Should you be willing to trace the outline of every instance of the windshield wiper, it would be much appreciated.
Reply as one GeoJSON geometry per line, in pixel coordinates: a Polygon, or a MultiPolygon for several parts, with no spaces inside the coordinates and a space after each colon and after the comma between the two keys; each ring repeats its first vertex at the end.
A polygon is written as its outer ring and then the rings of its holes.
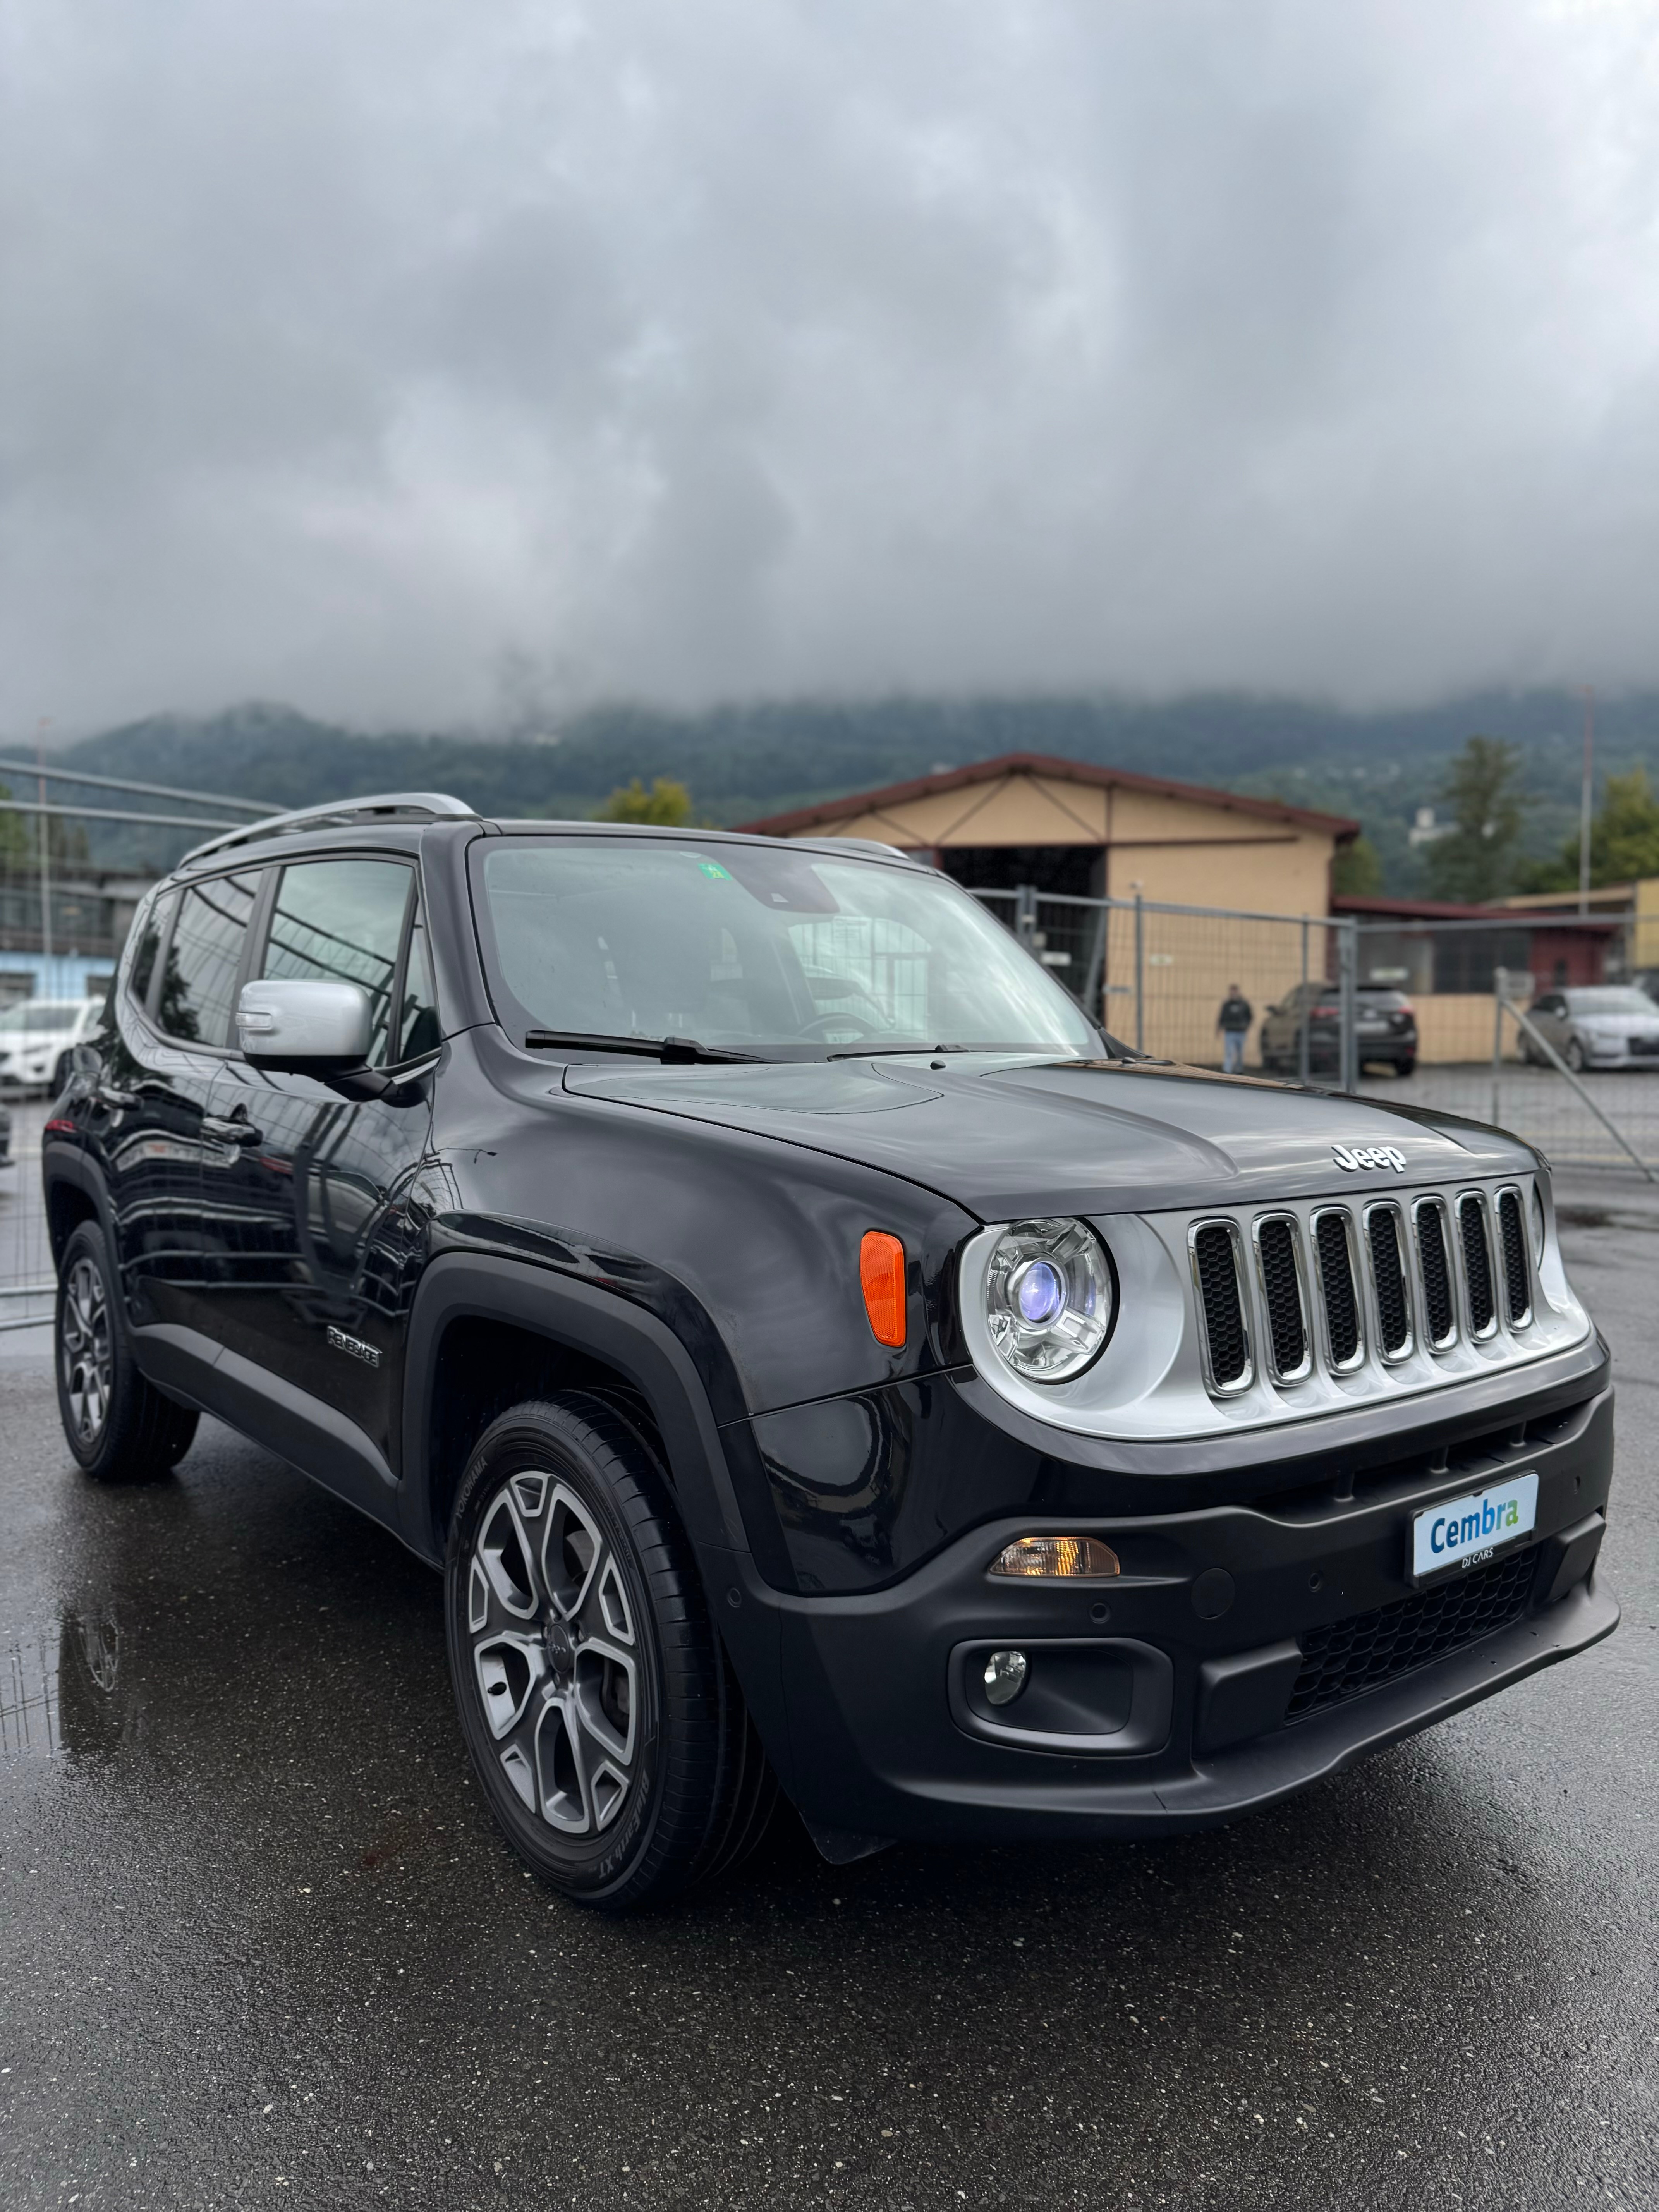
{"type": "Polygon", "coordinates": [[[928,1044],[915,1042],[908,1043],[873,1043],[828,1054],[825,1058],[835,1060],[883,1055],[910,1054],[919,1056],[973,1054],[1041,1054],[1060,1049],[1045,1045],[984,1042],[928,1044]]]}
{"type": "Polygon", "coordinates": [[[641,1036],[535,1029],[526,1032],[523,1045],[528,1050],[570,1048],[611,1051],[653,1059],[670,1064],[757,1062],[761,1055],[701,1044],[694,1039],[676,1035],[656,1038],[641,1036]]]}

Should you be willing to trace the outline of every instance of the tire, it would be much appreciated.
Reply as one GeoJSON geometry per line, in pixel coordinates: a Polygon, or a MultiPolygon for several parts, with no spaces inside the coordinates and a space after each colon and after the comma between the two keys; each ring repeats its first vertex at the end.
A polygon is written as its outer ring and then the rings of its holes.
{"type": "Polygon", "coordinates": [[[1401,1079],[1410,1078],[1414,1074],[1417,1063],[1415,1055],[1407,1055],[1400,1058],[1395,1063],[1395,1073],[1401,1079]]]}
{"type": "Polygon", "coordinates": [[[54,1320],[54,1364],[60,1415],[70,1451],[85,1474],[104,1482],[151,1481],[167,1474],[188,1449],[197,1430],[198,1413],[164,1397],[137,1368],[105,1237],[96,1223],[85,1220],[70,1233],[61,1261],[54,1320]]]}
{"type": "Polygon", "coordinates": [[[1586,1057],[1580,1040],[1575,1036],[1569,1038],[1563,1056],[1569,1069],[1576,1074],[1581,1074],[1585,1071],[1586,1057]]]}
{"type": "Polygon", "coordinates": [[[476,1444],[452,1514],[446,1569],[446,1615],[452,1679],[467,1748],[495,1819],[526,1865],[573,1901],[616,1913],[659,1904],[732,1868],[761,1840],[776,1804],[776,1787],[709,1613],[690,1546],[675,1513],[665,1480],[638,1435],[605,1401],[582,1393],[557,1401],[522,1403],[495,1419],[476,1444]]]}

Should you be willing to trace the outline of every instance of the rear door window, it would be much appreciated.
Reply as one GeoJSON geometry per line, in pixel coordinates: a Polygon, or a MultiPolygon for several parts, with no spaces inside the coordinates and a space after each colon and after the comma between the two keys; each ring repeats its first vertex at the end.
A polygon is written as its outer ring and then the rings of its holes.
{"type": "Polygon", "coordinates": [[[392,999],[414,874],[406,863],[348,858],[292,865],[283,870],[271,916],[261,972],[269,979],[349,981],[362,986],[369,995],[372,1016],[369,1065],[386,1062],[392,999]]]}
{"type": "Polygon", "coordinates": [[[231,1017],[246,933],[260,880],[258,872],[211,879],[185,890],[167,952],[157,1008],[159,1024],[168,1036],[182,1041],[221,1048],[230,1042],[231,1017]]]}

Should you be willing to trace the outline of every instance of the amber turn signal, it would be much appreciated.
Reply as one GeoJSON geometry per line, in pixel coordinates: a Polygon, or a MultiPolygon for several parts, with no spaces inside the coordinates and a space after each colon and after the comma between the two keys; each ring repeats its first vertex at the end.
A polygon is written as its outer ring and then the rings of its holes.
{"type": "Polygon", "coordinates": [[[890,1233],[872,1231],[862,1236],[860,1257],[860,1284],[870,1325],[877,1341],[889,1347],[902,1348],[906,1340],[905,1256],[902,1241],[890,1233]]]}
{"type": "Polygon", "coordinates": [[[1021,1577],[1100,1578],[1117,1576],[1121,1571],[1117,1554],[1101,1540],[1088,1536],[1062,1535],[1034,1535],[1019,1538],[1005,1547],[989,1569],[993,1574],[1021,1577]]]}

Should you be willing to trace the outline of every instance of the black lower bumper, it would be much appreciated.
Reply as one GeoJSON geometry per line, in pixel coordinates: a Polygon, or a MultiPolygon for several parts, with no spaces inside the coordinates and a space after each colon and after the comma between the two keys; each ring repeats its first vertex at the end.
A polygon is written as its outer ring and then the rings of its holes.
{"type": "Polygon", "coordinates": [[[886,1590],[835,1597],[796,1597],[749,1582],[741,1608],[775,1650],[787,1718],[787,1745],[769,1744],[788,1791],[810,1820],[824,1828],[908,1839],[1001,1841],[1126,1837],[1213,1826],[1273,1802],[1600,1640],[1618,1625],[1618,1605],[1593,1574],[1612,1473],[1612,1392],[1602,1390],[1542,1444],[1514,1446],[1355,1497],[1297,1497],[1160,1516],[1065,1520],[1064,1528],[1103,1536],[1123,1562],[1121,1577],[1090,1583],[1023,1583],[988,1575],[989,1562],[1012,1536],[1063,1525],[1030,1514],[978,1527],[886,1590]],[[1407,1576],[1407,1534],[1414,1511],[1526,1469],[1539,1474],[1537,1526],[1523,1547],[1466,1578],[1459,1605],[1414,1592],[1407,1576]],[[993,1708],[983,1695],[985,1658],[1000,1647],[1028,1654],[1029,1685],[1013,1704],[993,1708]]]}

